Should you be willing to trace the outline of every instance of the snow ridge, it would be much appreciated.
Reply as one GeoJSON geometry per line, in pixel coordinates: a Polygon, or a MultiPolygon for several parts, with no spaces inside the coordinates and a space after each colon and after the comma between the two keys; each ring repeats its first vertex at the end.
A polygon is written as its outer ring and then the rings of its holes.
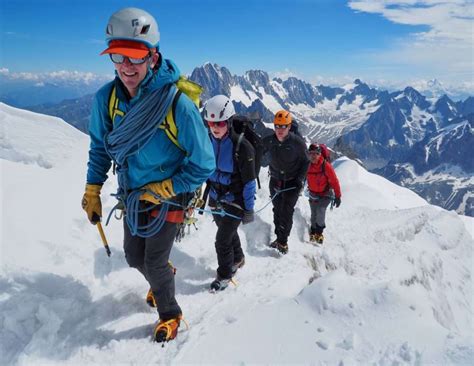
{"type": "MultiPolygon", "coordinates": [[[[473,220],[428,204],[414,193],[366,171],[352,160],[341,158],[334,163],[343,191],[341,208],[328,211],[325,245],[317,248],[307,243],[310,210],[306,197],[301,197],[296,208],[288,255],[282,256],[266,246],[272,237],[272,214],[270,206],[258,213],[256,222],[239,228],[247,263],[236,275],[237,285],[213,296],[206,291],[215,274],[217,260],[214,247],[215,225],[209,216],[199,216],[198,228],[173,247],[172,260],[178,271],[176,277],[177,296],[191,329],[182,327],[177,339],[162,348],[150,340],[157,314],[143,302],[148,286],[135,269],[128,268],[121,249],[122,223],[114,220],[105,230],[113,253],[111,259],[106,256],[95,227],[90,225],[80,207],[86,166],[88,144],[86,135],[70,134],[57,119],[0,106],[0,121],[4,133],[1,148],[3,213],[1,217],[2,263],[0,274],[0,363],[24,365],[131,364],[227,364],[262,363],[345,364],[469,364],[474,354],[472,316],[472,280],[473,220]],[[16,152],[36,156],[41,153],[52,163],[49,170],[4,157],[5,145],[14,146],[16,152]],[[64,137],[68,145],[55,144],[64,137]]],[[[107,214],[116,202],[108,195],[116,190],[112,177],[103,188],[103,212],[107,214]]],[[[256,209],[268,203],[267,176],[264,170],[261,175],[263,188],[257,191],[256,209]]]]}

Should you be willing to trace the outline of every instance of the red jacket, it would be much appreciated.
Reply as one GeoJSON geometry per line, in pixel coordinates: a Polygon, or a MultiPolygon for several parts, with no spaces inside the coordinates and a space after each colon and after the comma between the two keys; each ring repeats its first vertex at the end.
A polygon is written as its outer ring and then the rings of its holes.
{"type": "Polygon", "coordinates": [[[321,156],[320,156],[316,162],[310,164],[309,168],[307,172],[307,180],[310,193],[319,196],[324,196],[328,194],[331,187],[334,190],[336,198],[341,197],[341,193],[340,186],[338,179],[332,165],[321,156]]]}

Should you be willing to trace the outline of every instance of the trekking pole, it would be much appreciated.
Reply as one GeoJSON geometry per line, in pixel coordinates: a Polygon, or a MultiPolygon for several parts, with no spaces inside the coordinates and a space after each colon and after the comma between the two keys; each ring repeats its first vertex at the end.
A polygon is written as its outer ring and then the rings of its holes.
{"type": "Polygon", "coordinates": [[[101,223],[102,222],[97,222],[97,224],[96,224],[101,237],[102,241],[103,244],[107,254],[110,258],[111,254],[111,252],[106,239],[101,223]]]}

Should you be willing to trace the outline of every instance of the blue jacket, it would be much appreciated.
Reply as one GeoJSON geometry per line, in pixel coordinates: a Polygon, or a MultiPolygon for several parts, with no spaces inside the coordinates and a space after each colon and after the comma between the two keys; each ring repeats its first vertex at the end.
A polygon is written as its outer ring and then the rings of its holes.
{"type": "Polygon", "coordinates": [[[216,163],[216,169],[209,179],[211,185],[210,196],[213,200],[232,202],[243,206],[243,210],[253,210],[256,190],[255,164],[254,157],[254,150],[251,144],[247,140],[243,140],[239,149],[239,162],[235,158],[235,146],[237,135],[228,135],[221,139],[217,139],[210,135],[213,147],[216,163]]]}
{"type": "MultiPolygon", "coordinates": [[[[178,131],[178,142],[186,152],[187,156],[169,139],[164,130],[158,129],[153,138],[136,153],[128,158],[127,182],[130,189],[137,189],[151,182],[158,182],[171,177],[175,193],[192,192],[204,182],[215,169],[215,161],[211,144],[197,107],[183,92],[177,102],[175,113],[175,120],[178,131]]],[[[129,100],[125,95],[121,82],[117,79],[103,86],[96,94],[94,99],[89,130],[91,141],[90,145],[87,178],[87,183],[94,184],[103,184],[107,178],[107,173],[111,166],[111,159],[104,148],[104,136],[119,123],[122,117],[118,115],[111,121],[108,110],[109,96],[114,85],[119,84],[116,90],[119,101],[118,109],[126,113],[138,100],[151,91],[158,89],[169,83],[173,83],[178,80],[180,73],[175,64],[169,60],[163,60],[158,69],[153,71],[149,69],[147,75],[140,85],[137,95],[129,100]]]]}

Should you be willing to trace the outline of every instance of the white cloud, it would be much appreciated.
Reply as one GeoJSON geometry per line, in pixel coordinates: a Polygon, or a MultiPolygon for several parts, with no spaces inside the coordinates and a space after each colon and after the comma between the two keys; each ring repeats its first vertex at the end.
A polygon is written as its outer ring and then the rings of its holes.
{"type": "Polygon", "coordinates": [[[395,23],[417,26],[428,26],[426,31],[413,33],[409,36],[395,42],[389,49],[379,53],[373,53],[368,56],[386,65],[412,66],[427,74],[435,75],[440,78],[460,83],[467,79],[472,80],[474,43],[473,38],[473,12],[474,2],[470,0],[397,0],[354,0],[349,2],[349,7],[356,11],[379,14],[395,23]]]}
{"type": "Polygon", "coordinates": [[[314,85],[336,86],[342,86],[349,83],[352,83],[357,77],[347,75],[337,76],[326,76],[316,75],[309,78],[310,82],[314,85]]]}
{"type": "Polygon", "coordinates": [[[0,68],[0,75],[1,75],[11,80],[18,80],[35,81],[39,84],[46,82],[50,83],[59,82],[73,82],[89,84],[107,81],[113,79],[113,75],[101,75],[90,72],[71,71],[63,70],[58,71],[37,73],[27,72],[20,72],[12,73],[6,68],[0,68]]]}
{"type": "Polygon", "coordinates": [[[442,81],[435,79],[409,78],[385,78],[354,76],[345,75],[341,76],[329,76],[315,75],[306,79],[314,86],[320,85],[336,87],[343,87],[354,82],[354,80],[359,79],[363,82],[369,85],[369,87],[381,90],[398,91],[405,89],[407,86],[411,86],[426,96],[439,96],[446,94],[456,100],[466,99],[468,95],[474,95],[474,81],[468,81],[453,83],[442,81]]]}
{"type": "Polygon", "coordinates": [[[277,71],[273,73],[271,73],[271,77],[274,78],[279,78],[283,80],[287,80],[290,77],[295,77],[300,79],[304,78],[296,72],[293,71],[287,68],[282,71],[277,71]]]}

